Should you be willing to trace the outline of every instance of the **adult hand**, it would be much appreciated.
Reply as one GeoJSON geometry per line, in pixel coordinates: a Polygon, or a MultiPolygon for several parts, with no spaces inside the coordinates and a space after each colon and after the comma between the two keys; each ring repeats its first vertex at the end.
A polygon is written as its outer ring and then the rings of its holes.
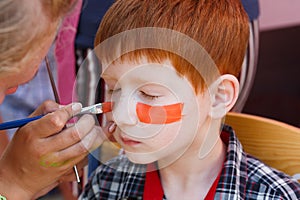
{"type": "Polygon", "coordinates": [[[62,176],[69,173],[73,166],[81,160],[93,149],[100,145],[104,139],[105,135],[100,127],[96,126],[93,116],[89,115],[83,115],[72,127],[64,128],[68,120],[81,111],[81,104],[77,103],[66,106],[61,106],[51,101],[47,101],[36,110],[31,116],[46,114],[45,116],[38,120],[31,122],[24,126],[18,129],[0,161],[0,193],[10,199],[31,199],[38,192],[52,185],[56,185],[62,176]]]}
{"type": "MultiPolygon", "coordinates": [[[[70,183],[73,182],[77,181],[77,178],[74,172],[74,171],[73,167],[72,169],[69,169],[69,171],[59,178],[59,184],[57,184],[57,182],[54,184],[50,185],[39,192],[35,194],[35,195],[33,199],[37,199],[37,198],[42,196],[46,194],[55,187],[57,187],[58,186],[63,197],[67,199],[77,199],[77,197],[73,196],[72,193],[72,188],[70,183]]],[[[78,172],[79,177],[82,177],[84,169],[84,168],[88,163],[88,157],[86,157],[78,163],[76,165],[78,172]]]]}

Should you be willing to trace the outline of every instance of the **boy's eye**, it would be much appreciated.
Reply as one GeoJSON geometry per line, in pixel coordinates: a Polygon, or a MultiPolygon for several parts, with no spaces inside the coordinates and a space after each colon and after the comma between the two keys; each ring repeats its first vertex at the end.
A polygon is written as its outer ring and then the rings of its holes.
{"type": "Polygon", "coordinates": [[[145,98],[152,100],[156,99],[157,98],[161,96],[155,95],[151,95],[146,93],[142,91],[140,91],[140,94],[145,98]]]}

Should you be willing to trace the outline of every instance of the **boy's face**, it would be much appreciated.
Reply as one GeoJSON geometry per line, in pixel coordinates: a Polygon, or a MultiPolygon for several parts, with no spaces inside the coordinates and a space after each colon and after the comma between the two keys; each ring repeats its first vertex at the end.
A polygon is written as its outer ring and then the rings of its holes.
{"type": "Polygon", "coordinates": [[[106,101],[114,101],[114,107],[112,113],[106,115],[108,121],[114,121],[117,125],[114,135],[115,138],[125,151],[130,160],[137,163],[148,163],[159,160],[164,160],[169,163],[172,162],[184,153],[191,145],[198,131],[198,125],[200,128],[205,121],[208,113],[209,98],[205,93],[196,95],[193,88],[188,80],[178,74],[168,61],[162,64],[149,63],[143,59],[137,63],[129,62],[115,63],[106,68],[102,76],[106,83],[107,88],[106,101]]]}

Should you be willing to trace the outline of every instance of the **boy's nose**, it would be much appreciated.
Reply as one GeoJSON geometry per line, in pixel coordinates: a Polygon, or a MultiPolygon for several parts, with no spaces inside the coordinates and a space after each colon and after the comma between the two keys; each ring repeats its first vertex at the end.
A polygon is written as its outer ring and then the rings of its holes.
{"type": "Polygon", "coordinates": [[[136,113],[136,101],[135,103],[132,99],[123,96],[122,98],[121,96],[118,102],[115,102],[114,108],[112,114],[113,119],[117,124],[118,126],[127,125],[135,125],[139,122],[138,121],[136,113]]]}

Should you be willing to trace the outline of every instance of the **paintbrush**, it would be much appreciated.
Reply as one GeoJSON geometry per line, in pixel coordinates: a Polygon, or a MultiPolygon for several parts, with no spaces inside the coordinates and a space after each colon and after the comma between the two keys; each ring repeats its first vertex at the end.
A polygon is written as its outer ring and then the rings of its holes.
{"type": "MultiPolygon", "coordinates": [[[[110,112],[112,108],[112,103],[110,102],[103,102],[105,103],[100,103],[90,106],[82,108],[80,113],[77,114],[73,117],[78,116],[84,114],[99,114],[103,113],[110,112]]],[[[43,117],[45,115],[40,115],[38,116],[27,118],[17,120],[6,122],[0,124],[0,130],[4,130],[8,129],[17,128],[25,125],[30,122],[34,121],[43,117]]]]}

